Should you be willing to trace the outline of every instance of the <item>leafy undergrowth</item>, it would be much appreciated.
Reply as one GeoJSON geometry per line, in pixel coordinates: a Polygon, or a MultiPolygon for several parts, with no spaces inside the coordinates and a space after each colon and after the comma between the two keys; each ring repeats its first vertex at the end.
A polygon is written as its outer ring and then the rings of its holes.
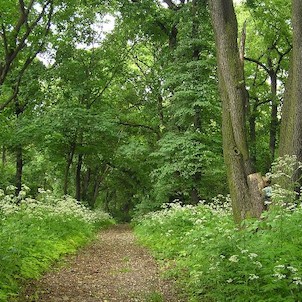
{"type": "Polygon", "coordinates": [[[302,206],[294,207],[272,206],[270,211],[264,213],[262,219],[245,221],[243,227],[237,228],[232,219],[229,207],[200,204],[196,206],[182,206],[178,204],[169,204],[161,211],[149,214],[137,221],[135,229],[138,236],[143,243],[154,250],[158,259],[162,259],[163,264],[168,266],[168,272],[177,278],[190,297],[189,301],[253,301],[257,302],[264,301],[280,302],[289,301],[302,301],[302,206]]]}
{"type": "Polygon", "coordinates": [[[108,214],[100,211],[91,211],[70,197],[66,196],[58,199],[52,196],[49,192],[41,191],[38,200],[26,198],[26,192],[23,190],[17,199],[12,195],[4,195],[1,190],[0,212],[0,301],[6,301],[11,297],[18,293],[21,282],[29,278],[38,278],[42,273],[48,269],[53,262],[68,253],[72,253],[92,239],[99,228],[110,225],[114,223],[108,214]]]}

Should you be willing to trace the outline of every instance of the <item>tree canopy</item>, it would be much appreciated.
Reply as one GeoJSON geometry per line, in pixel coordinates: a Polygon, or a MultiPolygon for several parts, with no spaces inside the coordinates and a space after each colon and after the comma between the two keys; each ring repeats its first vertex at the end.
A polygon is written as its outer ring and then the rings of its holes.
{"type": "Polygon", "coordinates": [[[130,220],[135,211],[144,212],[160,208],[162,204],[178,200],[184,204],[195,204],[202,200],[209,202],[215,195],[231,193],[235,219],[239,220],[250,215],[256,216],[262,211],[261,190],[256,190],[252,175],[270,172],[272,162],[280,155],[294,154],[301,160],[301,137],[299,63],[300,36],[299,1],[269,1],[247,0],[234,5],[232,0],[132,1],[109,0],[105,1],[87,0],[78,1],[50,0],[46,1],[32,0],[7,1],[1,0],[0,8],[0,113],[2,160],[0,182],[2,188],[14,183],[18,195],[24,183],[31,188],[31,194],[35,196],[39,188],[50,189],[59,194],[68,194],[93,208],[100,206],[122,220],[130,220]]]}

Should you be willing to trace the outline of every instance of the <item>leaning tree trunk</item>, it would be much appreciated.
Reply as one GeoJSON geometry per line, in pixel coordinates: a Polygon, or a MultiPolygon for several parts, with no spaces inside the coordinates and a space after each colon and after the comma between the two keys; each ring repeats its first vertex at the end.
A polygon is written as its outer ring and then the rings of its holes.
{"type": "Polygon", "coordinates": [[[249,154],[247,142],[246,119],[246,109],[248,102],[248,97],[245,86],[244,79],[243,65],[240,58],[237,40],[238,36],[237,29],[237,21],[232,0],[209,0],[211,17],[215,35],[218,67],[219,86],[222,102],[222,127],[224,158],[226,164],[228,180],[232,202],[233,213],[235,221],[239,222],[248,217],[259,217],[263,209],[263,203],[261,193],[258,187],[258,183],[253,180],[251,160],[249,154]]]}
{"type": "MultiPolygon", "coordinates": [[[[298,161],[302,161],[302,84],[301,80],[302,66],[302,0],[292,0],[292,13],[293,35],[293,48],[291,64],[284,100],[280,133],[280,143],[279,154],[280,156],[289,155],[296,155],[298,161]]],[[[296,181],[300,178],[301,174],[301,169],[293,176],[296,181]]]]}

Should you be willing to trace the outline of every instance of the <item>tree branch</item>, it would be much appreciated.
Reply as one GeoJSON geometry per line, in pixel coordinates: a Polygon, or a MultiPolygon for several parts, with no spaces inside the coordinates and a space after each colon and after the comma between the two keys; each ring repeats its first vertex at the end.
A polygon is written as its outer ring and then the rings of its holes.
{"type": "Polygon", "coordinates": [[[269,70],[264,64],[259,61],[259,60],[247,57],[244,57],[245,60],[255,63],[260,66],[269,74],[270,71],[269,70]]]}
{"type": "Polygon", "coordinates": [[[244,61],[245,47],[246,39],[246,30],[247,22],[246,19],[243,25],[241,36],[239,52],[241,62],[242,62],[243,65],[244,61]]]}
{"type": "MultiPolygon", "coordinates": [[[[117,62],[117,63],[112,69],[112,74],[110,78],[108,80],[104,87],[98,92],[94,98],[90,103],[88,106],[89,109],[103,94],[109,86],[114,78],[117,72],[119,67],[121,64],[121,62],[117,62]]],[[[127,52],[125,56],[129,56],[128,55],[132,50],[135,46],[136,44],[135,42],[127,52]]],[[[122,61],[123,63],[123,60],[122,61]]]]}
{"type": "MultiPolygon", "coordinates": [[[[53,0],[48,0],[44,5],[41,12],[31,24],[26,26],[26,30],[22,37],[18,39],[18,35],[20,32],[22,25],[27,22],[29,13],[29,9],[34,5],[32,0],[30,4],[28,10],[26,10],[24,4],[23,0],[19,0],[20,8],[20,17],[18,22],[14,29],[14,33],[13,35],[14,41],[14,45],[8,45],[7,37],[5,37],[5,31],[2,36],[6,40],[6,48],[7,48],[4,65],[3,64],[0,80],[0,87],[3,83],[9,71],[11,64],[26,45],[26,41],[34,29],[45,14],[47,7],[51,6],[49,15],[53,13],[53,7],[52,9],[53,0]],[[17,46],[17,41],[19,42],[17,46]]],[[[50,19],[49,19],[46,26],[47,30],[46,32],[48,33],[50,25],[50,19]]],[[[2,23],[2,30],[5,29],[2,23]]],[[[35,56],[38,54],[36,52],[35,56]]]]}
{"type": "Polygon", "coordinates": [[[163,2],[167,4],[170,9],[173,9],[176,10],[180,8],[173,2],[171,1],[173,0],[163,0],[163,2]]]}
{"type": "Polygon", "coordinates": [[[283,53],[281,53],[276,47],[276,51],[277,51],[279,55],[279,59],[277,65],[276,73],[280,70],[281,66],[281,61],[283,60],[284,56],[285,56],[292,50],[292,46],[291,46],[283,53]]]}
{"type": "MultiPolygon", "coordinates": [[[[12,95],[5,102],[0,105],[0,111],[1,111],[7,106],[11,103],[10,102],[16,98],[19,92],[19,88],[24,74],[28,67],[33,61],[36,57],[41,51],[45,44],[45,39],[43,39],[41,43],[33,54],[29,56],[26,60],[19,73],[17,82],[16,82],[14,91],[12,95]]],[[[52,1],[48,2],[51,4],[50,10],[48,14],[48,21],[45,28],[44,38],[47,36],[50,29],[51,21],[51,19],[53,15],[53,8],[52,1]]]]}

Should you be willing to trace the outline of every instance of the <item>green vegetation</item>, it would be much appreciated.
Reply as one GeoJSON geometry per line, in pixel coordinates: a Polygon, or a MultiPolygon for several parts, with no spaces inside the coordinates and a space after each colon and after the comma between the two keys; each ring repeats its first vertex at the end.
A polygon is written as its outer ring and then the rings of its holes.
{"type": "Polygon", "coordinates": [[[178,204],[168,204],[163,210],[148,215],[141,219],[135,229],[142,243],[154,250],[156,256],[167,269],[167,274],[177,277],[178,281],[189,296],[188,301],[252,301],[256,302],[263,301],[281,302],[286,301],[300,301],[302,297],[302,261],[301,248],[302,206],[297,206],[294,211],[292,205],[287,207],[275,206],[268,212],[263,213],[261,220],[246,220],[240,228],[233,222],[229,205],[221,201],[221,197],[216,199],[212,205],[202,204],[195,206],[182,206],[178,204]]]}
{"type": "Polygon", "coordinates": [[[135,230],[142,243],[150,247],[166,269],[168,275],[176,277],[188,296],[188,301],[248,301],[252,302],[267,301],[300,301],[302,297],[302,256],[300,248],[302,244],[301,230],[302,224],[302,202],[293,192],[293,188],[289,186],[290,175],[294,174],[299,168],[296,164],[296,158],[287,156],[273,163],[273,168],[270,177],[273,181],[272,190],[273,194],[271,199],[266,202],[267,210],[263,212],[260,219],[246,219],[239,225],[234,223],[231,211],[230,198],[219,195],[209,203],[203,202],[195,206],[177,203],[167,204],[160,211],[148,214],[137,220],[135,230]]]}
{"type": "MultiPolygon", "coordinates": [[[[50,267],[53,262],[66,254],[72,253],[91,240],[98,229],[113,224],[113,221],[108,214],[101,211],[92,212],[72,198],[68,196],[61,198],[56,198],[49,192],[41,190],[39,196],[35,199],[26,197],[26,188],[19,193],[18,206],[16,202],[17,198],[10,194],[6,195],[1,191],[0,217],[0,301],[6,301],[8,297],[13,296],[18,293],[19,287],[22,281],[31,278],[37,278],[50,267]]],[[[8,190],[16,188],[12,187],[8,190]]]]}
{"type": "Polygon", "coordinates": [[[299,233],[301,208],[288,209],[289,203],[301,199],[302,169],[298,162],[302,162],[302,83],[300,79],[302,67],[302,27],[301,0],[108,0],[104,1],[46,0],[0,0],[0,189],[7,188],[0,199],[0,299],[17,292],[18,284],[25,278],[38,277],[54,260],[88,242],[98,228],[113,221],[103,211],[113,216],[116,221],[129,222],[134,217],[158,210],[140,221],[137,230],[144,242],[152,247],[164,258],[174,259],[172,271],[184,280],[192,300],[204,297],[209,300],[300,301],[299,233]],[[262,176],[272,171],[275,203],[267,212],[262,193],[264,182],[262,176]],[[276,174],[274,161],[278,156],[284,158],[278,162],[286,170],[276,174]],[[231,195],[232,203],[225,209],[220,197],[231,195]],[[25,194],[25,183],[30,187],[25,194]],[[286,157],[294,155],[292,162],[286,157]],[[256,221],[245,218],[258,217],[256,221]]]}

